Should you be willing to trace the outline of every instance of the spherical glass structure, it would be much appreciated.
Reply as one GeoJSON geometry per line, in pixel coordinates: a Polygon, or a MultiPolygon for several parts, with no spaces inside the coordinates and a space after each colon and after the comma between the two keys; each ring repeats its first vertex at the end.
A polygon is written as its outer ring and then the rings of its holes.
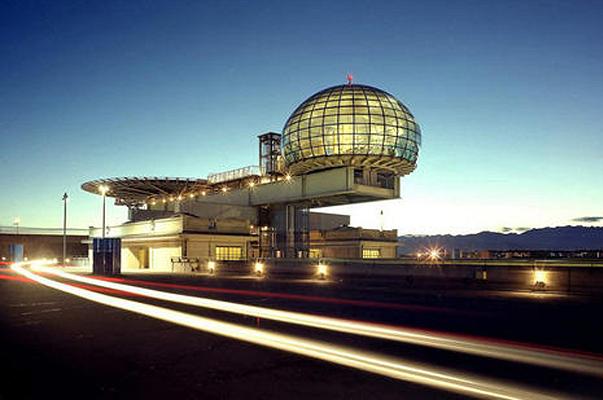
{"type": "Polygon", "coordinates": [[[349,84],[328,88],[315,94],[302,103],[287,120],[283,130],[283,154],[286,166],[293,175],[338,166],[355,166],[387,171],[399,176],[408,174],[415,169],[421,140],[420,129],[409,110],[402,103],[389,93],[373,87],[355,84],[349,84]]]}

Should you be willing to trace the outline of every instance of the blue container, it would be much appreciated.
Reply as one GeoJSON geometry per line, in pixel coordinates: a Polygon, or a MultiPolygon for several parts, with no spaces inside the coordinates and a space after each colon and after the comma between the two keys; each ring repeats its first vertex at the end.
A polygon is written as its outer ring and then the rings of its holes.
{"type": "Polygon", "coordinates": [[[24,245],[22,244],[9,244],[9,259],[14,262],[19,262],[23,261],[24,257],[24,245]]]}
{"type": "Polygon", "coordinates": [[[93,273],[100,275],[117,275],[121,273],[121,239],[117,238],[93,238],[93,273]]]}

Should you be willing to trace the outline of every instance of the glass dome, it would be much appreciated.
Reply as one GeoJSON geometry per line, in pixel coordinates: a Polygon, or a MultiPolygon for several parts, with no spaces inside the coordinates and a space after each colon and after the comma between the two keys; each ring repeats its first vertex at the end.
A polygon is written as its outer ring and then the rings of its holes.
{"type": "Polygon", "coordinates": [[[348,84],[329,88],[315,94],[302,103],[287,120],[283,130],[283,154],[287,167],[291,173],[296,174],[338,166],[357,166],[392,172],[396,175],[405,175],[415,170],[421,139],[420,129],[409,110],[398,100],[387,92],[369,86],[354,84],[348,84]]]}

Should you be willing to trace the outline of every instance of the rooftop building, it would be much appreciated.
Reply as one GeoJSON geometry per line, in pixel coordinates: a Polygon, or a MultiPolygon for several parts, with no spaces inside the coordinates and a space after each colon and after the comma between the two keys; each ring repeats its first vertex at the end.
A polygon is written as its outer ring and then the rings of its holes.
{"type": "MultiPolygon", "coordinates": [[[[412,172],[416,167],[421,138],[420,129],[409,110],[396,98],[384,91],[369,86],[350,84],[325,89],[308,98],[294,111],[285,124],[283,134],[270,132],[259,135],[258,165],[212,174],[206,178],[169,178],[147,177],[100,179],[82,184],[85,191],[115,198],[115,203],[129,207],[129,222],[120,226],[107,228],[104,236],[122,238],[122,256],[125,267],[170,269],[166,260],[176,257],[190,257],[206,260],[263,258],[276,257],[297,258],[316,257],[387,258],[395,256],[395,232],[348,228],[349,217],[311,212],[313,208],[397,198],[401,195],[399,178],[412,172]],[[334,238],[342,233],[353,249],[349,251],[331,251],[329,246],[335,246],[334,238]]],[[[102,229],[91,229],[91,237],[103,236],[102,229]]]]}

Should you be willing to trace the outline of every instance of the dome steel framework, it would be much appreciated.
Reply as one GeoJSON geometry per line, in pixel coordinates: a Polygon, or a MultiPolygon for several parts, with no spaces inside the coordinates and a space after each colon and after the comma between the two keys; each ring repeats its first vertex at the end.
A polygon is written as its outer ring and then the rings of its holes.
{"type": "Polygon", "coordinates": [[[292,174],[301,174],[312,171],[340,166],[354,166],[387,171],[399,176],[408,174],[415,169],[421,140],[420,129],[413,116],[406,106],[389,93],[370,86],[354,84],[348,84],[328,88],[315,94],[302,103],[292,114],[287,121],[283,130],[283,154],[287,167],[292,174]]]}

